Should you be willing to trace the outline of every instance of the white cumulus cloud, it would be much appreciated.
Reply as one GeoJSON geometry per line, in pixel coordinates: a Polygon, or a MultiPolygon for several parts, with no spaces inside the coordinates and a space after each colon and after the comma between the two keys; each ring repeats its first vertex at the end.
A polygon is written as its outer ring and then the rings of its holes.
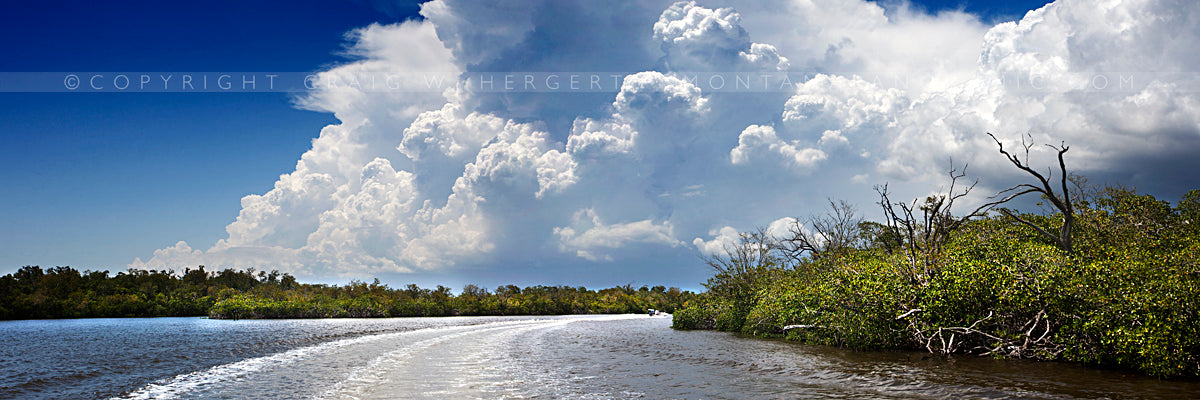
{"type": "Polygon", "coordinates": [[[611,261],[612,257],[603,252],[621,248],[631,243],[643,243],[675,246],[683,244],[674,238],[671,222],[656,222],[650,219],[624,223],[604,224],[592,208],[575,213],[570,226],[556,227],[553,231],[559,240],[559,246],[562,251],[570,251],[582,258],[593,261],[611,261]]]}
{"type": "MultiPolygon", "coordinates": [[[[451,77],[442,91],[415,84],[394,90],[371,90],[355,85],[324,85],[297,100],[298,106],[334,114],[340,123],[315,130],[311,148],[267,192],[246,195],[226,237],[206,249],[180,241],[130,265],[137,268],[179,268],[195,265],[275,268],[313,277],[406,273],[495,272],[555,259],[555,268],[588,282],[619,283],[607,271],[625,266],[662,269],[673,284],[691,285],[707,276],[695,255],[716,253],[737,239],[737,231],[763,226],[778,235],[795,221],[784,216],[820,213],[829,197],[850,199],[870,219],[876,184],[891,180],[897,197],[922,195],[943,184],[951,157],[982,179],[980,193],[1020,179],[1002,159],[985,133],[992,132],[1010,145],[1027,132],[1044,141],[1069,143],[1068,166],[1085,174],[1128,179],[1130,184],[1175,193],[1197,186],[1196,179],[1168,172],[1200,167],[1192,155],[1200,150],[1200,52],[1200,8],[1178,0],[1061,0],[1029,13],[1020,20],[987,27],[977,16],[953,11],[929,15],[899,3],[852,0],[779,0],[733,4],[723,1],[609,3],[580,0],[530,1],[483,7],[472,1],[437,0],[421,6],[425,20],[362,27],[348,34],[350,61],[318,73],[323,81],[348,82],[367,73],[451,77]],[[515,73],[601,73],[607,91],[582,93],[486,91],[472,85],[480,72],[515,73]],[[790,83],[741,92],[721,91],[689,76],[696,74],[775,74],[790,83]]],[[[1050,156],[1038,147],[1034,162],[1050,156]]]]}

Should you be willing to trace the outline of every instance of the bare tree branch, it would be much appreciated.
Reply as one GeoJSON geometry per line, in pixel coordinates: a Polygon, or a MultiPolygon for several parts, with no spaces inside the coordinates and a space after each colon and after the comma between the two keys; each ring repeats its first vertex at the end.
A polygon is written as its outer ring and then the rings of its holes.
{"type": "Polygon", "coordinates": [[[821,257],[827,254],[838,254],[853,247],[859,239],[860,224],[863,218],[857,216],[853,205],[843,200],[828,199],[828,212],[822,216],[811,216],[803,223],[797,218],[789,228],[789,233],[787,237],[780,240],[782,250],[791,260],[798,261],[806,255],[814,257],[821,257]]]}
{"type": "Polygon", "coordinates": [[[948,174],[950,182],[948,192],[927,197],[922,205],[915,200],[911,203],[891,202],[886,184],[875,188],[881,199],[879,203],[884,212],[887,228],[903,234],[902,246],[911,268],[913,281],[925,285],[937,272],[937,265],[944,245],[955,231],[959,229],[972,218],[985,214],[989,209],[1001,202],[995,202],[984,204],[961,216],[954,216],[953,211],[955,202],[969,195],[979,181],[972,181],[970,185],[960,186],[960,180],[966,177],[966,165],[960,170],[955,168],[952,161],[948,174]]]}
{"type": "MultiPolygon", "coordinates": [[[[1035,178],[1040,185],[1024,184],[1019,184],[998,193],[996,197],[1009,193],[1003,199],[989,203],[993,206],[1009,201],[1019,196],[1031,193],[1041,193],[1062,215],[1061,226],[1057,235],[1051,233],[1047,230],[1006,210],[1002,210],[1006,215],[1025,225],[1032,227],[1040,234],[1050,239],[1061,249],[1068,252],[1073,252],[1072,233],[1075,217],[1075,213],[1068,186],[1069,175],[1066,169],[1064,155],[1070,148],[1063,142],[1060,146],[1046,145],[1057,151],[1057,157],[1060,174],[1060,192],[1055,191],[1048,177],[1031,168],[1029,162],[1029,156],[1030,150],[1034,144],[1030,135],[1022,138],[1022,146],[1024,150],[1024,160],[1004,149],[1004,145],[991,133],[987,133],[997,145],[1000,153],[1006,157],[1014,166],[1035,178]]],[[[1047,174],[1053,176],[1052,170],[1047,174]]]]}

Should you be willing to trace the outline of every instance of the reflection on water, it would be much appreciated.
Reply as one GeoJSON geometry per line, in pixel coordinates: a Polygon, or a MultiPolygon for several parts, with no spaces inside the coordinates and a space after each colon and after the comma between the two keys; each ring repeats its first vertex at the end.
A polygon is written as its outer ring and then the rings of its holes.
{"type": "Polygon", "coordinates": [[[303,398],[326,399],[458,398],[782,398],[1181,398],[1200,394],[1200,383],[1160,381],[1127,373],[1084,368],[1066,364],[1011,361],[967,357],[945,358],[906,352],[859,352],[740,337],[718,332],[679,332],[669,329],[670,319],[630,315],[622,316],[492,317],[348,320],[221,321],[192,318],[0,322],[0,337],[6,344],[0,354],[0,398],[303,398]]]}

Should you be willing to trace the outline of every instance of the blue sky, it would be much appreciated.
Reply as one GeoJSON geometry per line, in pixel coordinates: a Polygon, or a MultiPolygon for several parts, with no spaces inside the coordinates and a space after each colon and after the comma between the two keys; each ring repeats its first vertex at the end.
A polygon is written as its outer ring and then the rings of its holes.
{"type": "MultiPolygon", "coordinates": [[[[0,186],[5,187],[0,206],[0,273],[9,273],[24,265],[69,265],[82,269],[122,270],[136,258],[151,261],[154,252],[184,241],[200,251],[229,236],[225,230],[243,210],[242,196],[269,193],[281,175],[291,173],[324,126],[340,123],[329,106],[322,112],[296,108],[297,93],[0,93],[0,186]]],[[[165,2],[60,2],[8,5],[0,17],[6,56],[0,59],[0,72],[134,71],[218,71],[305,72],[328,71],[364,58],[387,59],[386,51],[371,47],[352,59],[343,53],[359,39],[345,37],[346,32],[375,23],[389,25],[411,18],[422,19],[415,4],[368,1],[305,1],[294,2],[226,1],[197,4],[165,2]]],[[[693,206],[688,203],[673,204],[671,210],[624,215],[573,200],[544,206],[558,213],[529,217],[547,219],[540,234],[548,242],[506,251],[503,239],[496,249],[447,267],[394,268],[375,266],[348,272],[297,263],[296,273],[318,281],[337,282],[368,275],[382,276],[395,283],[413,280],[425,284],[498,283],[510,279],[521,284],[622,284],[630,281],[653,284],[655,277],[693,289],[708,272],[698,266],[697,249],[719,241],[722,226],[744,229],[771,223],[789,211],[778,209],[790,199],[765,197],[762,211],[718,216],[711,224],[680,220],[671,212],[693,206]],[[661,271],[634,278],[607,278],[635,274],[661,265],[661,271]],[[587,272],[611,267],[609,276],[587,272]],[[635,232],[627,238],[612,237],[616,232],[635,232]]],[[[472,107],[512,121],[542,123],[552,141],[541,151],[566,145],[572,120],[583,115],[604,122],[611,109],[575,109],[591,103],[613,103],[612,93],[593,101],[580,97],[547,101],[517,97],[478,98],[472,107]]],[[[945,17],[937,29],[956,24],[958,31],[982,32],[996,23],[1020,19],[1027,11],[1044,5],[1045,1],[923,1],[912,8],[931,13],[961,10],[979,17],[974,21],[945,17]]],[[[490,54],[485,41],[474,50],[467,45],[453,50],[459,63],[478,51],[481,62],[460,67],[522,71],[517,55],[555,47],[546,43],[490,54]]],[[[749,124],[774,125],[771,132],[749,129],[742,137],[786,137],[785,124],[777,113],[739,125],[732,139],[749,124]]],[[[776,36],[745,21],[757,18],[748,10],[742,20],[751,40],[776,36]]],[[[885,179],[875,172],[899,162],[893,157],[851,176],[885,179]]],[[[786,39],[774,44],[797,65],[806,63],[786,39]]],[[[533,35],[568,32],[574,27],[544,26],[535,17],[533,35]]],[[[648,42],[661,6],[638,28],[648,42]]],[[[818,165],[838,159],[834,150],[824,149],[818,165]]],[[[467,29],[438,21],[438,37],[453,29],[467,29]]],[[[1104,156],[1141,163],[1141,154],[1104,156]]],[[[872,72],[870,60],[844,64],[872,72]]],[[[1099,161],[1090,163],[1099,174],[1114,173],[1099,161]]],[[[392,158],[390,168],[400,171],[406,163],[392,158]]],[[[492,215],[488,221],[496,227],[505,219],[492,215]]],[[[889,15],[902,5],[884,3],[889,15]]],[[[654,173],[684,174],[669,167],[654,173]]],[[[421,166],[412,167],[421,185],[421,166]]],[[[480,36],[461,35],[464,44],[480,36]]],[[[709,107],[720,107],[722,100],[713,98],[709,107]]],[[[529,209],[516,206],[509,212],[524,213],[529,209]]],[[[556,61],[544,56],[542,68],[556,61]]],[[[405,130],[411,118],[393,129],[405,130]]],[[[523,233],[517,228],[492,232],[523,233]]],[[[850,190],[865,193],[869,185],[850,190]]],[[[588,67],[566,64],[578,71],[588,67]]],[[[1179,189],[1163,186],[1172,195],[1179,189]]],[[[812,177],[809,170],[795,176],[812,177]]]]}
{"type": "MultiPolygon", "coordinates": [[[[928,13],[935,13],[950,10],[961,10],[979,16],[986,22],[993,23],[1018,20],[1028,11],[1039,8],[1050,2],[1046,0],[984,1],[942,0],[911,1],[911,3],[928,13]]],[[[893,4],[883,0],[881,3],[886,5],[893,4]]]]}
{"type": "MultiPolygon", "coordinates": [[[[246,194],[266,191],[280,174],[289,172],[321,127],[335,121],[331,114],[295,109],[289,93],[91,94],[45,93],[0,93],[0,185],[10,188],[0,201],[0,220],[6,228],[0,235],[0,272],[8,273],[23,265],[70,265],[85,268],[122,270],[133,257],[182,240],[212,243],[223,235],[223,227],[237,216],[239,198],[246,194]]],[[[346,60],[341,55],[347,30],[372,23],[402,20],[416,14],[417,5],[380,6],[352,1],[222,1],[202,3],[137,1],[109,4],[85,1],[11,3],[0,18],[7,56],[0,59],[0,72],[113,71],[261,71],[306,72],[346,60]]]]}

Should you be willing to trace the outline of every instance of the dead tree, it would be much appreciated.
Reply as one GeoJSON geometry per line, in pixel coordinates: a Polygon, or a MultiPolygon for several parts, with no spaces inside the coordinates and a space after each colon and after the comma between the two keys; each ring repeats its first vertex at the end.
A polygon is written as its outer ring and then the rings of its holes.
{"type": "Polygon", "coordinates": [[[702,256],[703,260],[719,274],[743,275],[756,270],[779,267],[780,259],[775,253],[779,246],[777,240],[762,226],[753,231],[739,233],[739,239],[734,243],[723,243],[723,254],[702,256]]]}
{"type": "Polygon", "coordinates": [[[1017,156],[1006,151],[1002,143],[992,134],[988,133],[998,146],[1000,152],[1017,168],[1031,175],[1037,180],[1037,184],[1019,184],[999,192],[995,197],[1005,196],[1001,199],[988,204],[996,205],[1007,202],[1020,196],[1031,193],[1038,193],[1044,196],[1062,215],[1061,226],[1057,235],[1031,222],[1008,210],[1001,208],[1001,212],[1020,223],[1030,227],[1042,235],[1050,239],[1061,249],[1069,253],[1073,251],[1072,244],[1072,231],[1075,219],[1075,213],[1068,188],[1068,182],[1070,175],[1066,171],[1064,155],[1069,149],[1064,142],[1059,146],[1045,145],[1057,151],[1057,156],[1060,173],[1060,181],[1061,193],[1056,193],[1050,180],[1053,176],[1053,170],[1043,175],[1030,167],[1029,158],[1030,149],[1034,146],[1031,135],[1022,138],[1022,145],[1025,154],[1023,160],[1017,156]]]}
{"type": "Polygon", "coordinates": [[[794,220],[788,235],[780,241],[781,249],[787,257],[794,261],[798,261],[806,255],[816,258],[829,254],[840,253],[852,248],[859,239],[859,228],[862,218],[857,216],[853,205],[843,200],[827,199],[829,210],[824,216],[811,216],[803,223],[798,219],[794,220]]]}
{"type": "Polygon", "coordinates": [[[702,256],[703,261],[716,271],[705,285],[711,293],[718,293],[722,297],[746,300],[751,296],[756,288],[757,281],[768,270],[780,268],[783,261],[777,252],[779,248],[777,240],[761,227],[754,231],[740,233],[737,242],[723,244],[723,254],[718,254],[702,256]]]}
{"type": "Polygon", "coordinates": [[[927,197],[920,205],[915,198],[911,203],[892,202],[889,196],[887,184],[874,187],[880,196],[880,204],[884,212],[887,228],[902,235],[902,246],[911,269],[911,277],[915,283],[927,284],[936,272],[938,260],[944,246],[951,234],[972,218],[984,214],[999,202],[987,203],[960,217],[953,216],[952,210],[955,202],[968,195],[978,182],[977,180],[964,188],[958,190],[959,180],[966,177],[966,166],[960,171],[953,167],[953,162],[948,174],[951,179],[949,190],[944,194],[939,194],[927,197]]]}

